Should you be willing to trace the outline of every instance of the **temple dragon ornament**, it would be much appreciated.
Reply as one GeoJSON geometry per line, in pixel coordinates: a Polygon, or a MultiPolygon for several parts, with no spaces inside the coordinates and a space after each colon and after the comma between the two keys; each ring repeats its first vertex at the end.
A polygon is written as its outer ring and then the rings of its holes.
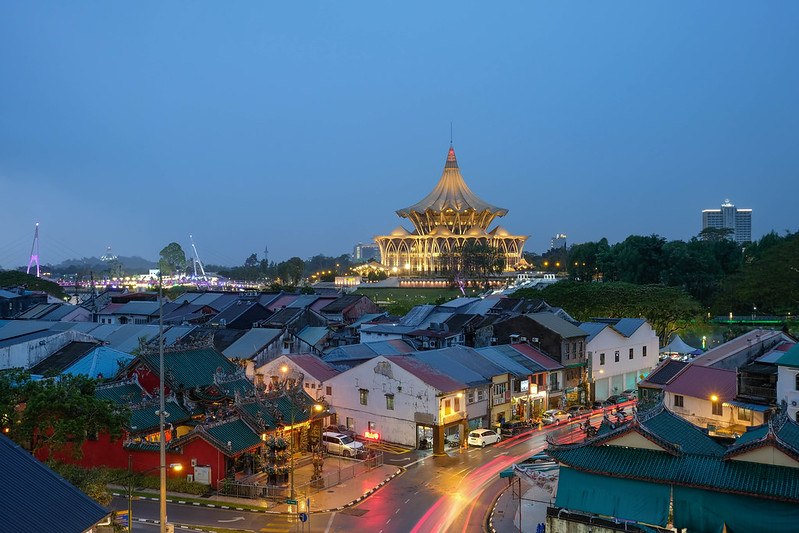
{"type": "Polygon", "coordinates": [[[410,219],[414,226],[413,233],[400,225],[388,235],[377,236],[373,238],[380,248],[382,265],[410,275],[439,275],[445,273],[451,264],[453,254],[470,245],[487,245],[497,250],[504,261],[505,269],[509,270],[523,263],[522,252],[527,236],[512,235],[500,225],[488,230],[494,218],[506,215],[508,210],[484,202],[469,189],[460,173],[453,148],[450,147],[443,173],[436,187],[421,201],[409,207],[395,211],[399,217],[410,219]]]}

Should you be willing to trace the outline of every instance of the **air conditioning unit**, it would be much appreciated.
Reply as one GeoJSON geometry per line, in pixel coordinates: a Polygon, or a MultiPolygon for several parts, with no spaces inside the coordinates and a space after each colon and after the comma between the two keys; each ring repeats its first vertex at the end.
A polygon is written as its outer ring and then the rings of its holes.
{"type": "Polygon", "coordinates": [[[197,459],[192,459],[191,461],[191,465],[192,467],[196,467],[197,465],[197,459]]]}
{"type": "Polygon", "coordinates": [[[491,337],[490,339],[490,343],[493,345],[495,345],[497,342],[497,338],[495,337],[491,337]]]}
{"type": "Polygon", "coordinates": [[[193,474],[188,474],[187,477],[187,482],[192,482],[194,481],[194,477],[193,474]]]}
{"type": "Polygon", "coordinates": [[[520,342],[522,343],[526,343],[527,341],[527,337],[525,336],[521,336],[519,339],[520,342]]]}

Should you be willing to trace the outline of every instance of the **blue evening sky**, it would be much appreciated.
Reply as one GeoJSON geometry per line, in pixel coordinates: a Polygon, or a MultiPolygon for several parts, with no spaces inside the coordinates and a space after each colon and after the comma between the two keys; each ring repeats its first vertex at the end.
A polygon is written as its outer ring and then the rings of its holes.
{"type": "Polygon", "coordinates": [[[41,262],[56,263],[68,258],[100,255],[109,244],[116,254],[157,259],[160,248],[175,240],[188,252],[191,233],[205,262],[234,265],[268,245],[270,260],[349,253],[353,246],[405,223],[393,212],[421,200],[435,185],[443,171],[453,121],[455,151],[466,182],[480,198],[510,211],[499,223],[515,234],[531,235],[525,250],[542,253],[555,233],[565,233],[570,244],[606,238],[613,244],[633,234],[688,240],[701,230],[701,209],[718,207],[728,197],[737,207],[753,209],[753,237],[797,228],[799,90],[799,1],[488,2],[32,2],[0,1],[0,267],[27,265],[35,222],[40,222],[41,262]]]}

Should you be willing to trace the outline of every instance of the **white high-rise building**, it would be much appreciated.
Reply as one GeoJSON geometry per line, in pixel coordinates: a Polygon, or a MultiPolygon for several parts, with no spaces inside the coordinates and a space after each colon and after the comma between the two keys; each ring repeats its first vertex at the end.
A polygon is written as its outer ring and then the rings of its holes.
{"type": "Polygon", "coordinates": [[[722,229],[726,228],[732,230],[730,238],[740,244],[752,240],[751,229],[751,225],[752,209],[737,209],[727,198],[720,209],[707,209],[702,211],[702,229],[711,228],[722,229]]]}

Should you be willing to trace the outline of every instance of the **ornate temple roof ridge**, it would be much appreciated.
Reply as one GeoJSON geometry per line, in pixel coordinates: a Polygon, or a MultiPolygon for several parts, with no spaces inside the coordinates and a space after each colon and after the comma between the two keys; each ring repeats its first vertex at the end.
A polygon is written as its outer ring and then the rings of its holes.
{"type": "Polygon", "coordinates": [[[485,202],[472,192],[463,179],[458,166],[453,147],[451,146],[448,153],[443,173],[437,185],[424,199],[409,207],[401,209],[396,212],[400,217],[409,217],[414,213],[422,214],[427,211],[442,212],[449,209],[460,213],[470,210],[478,212],[488,211],[497,216],[504,216],[509,210],[485,202]]]}

